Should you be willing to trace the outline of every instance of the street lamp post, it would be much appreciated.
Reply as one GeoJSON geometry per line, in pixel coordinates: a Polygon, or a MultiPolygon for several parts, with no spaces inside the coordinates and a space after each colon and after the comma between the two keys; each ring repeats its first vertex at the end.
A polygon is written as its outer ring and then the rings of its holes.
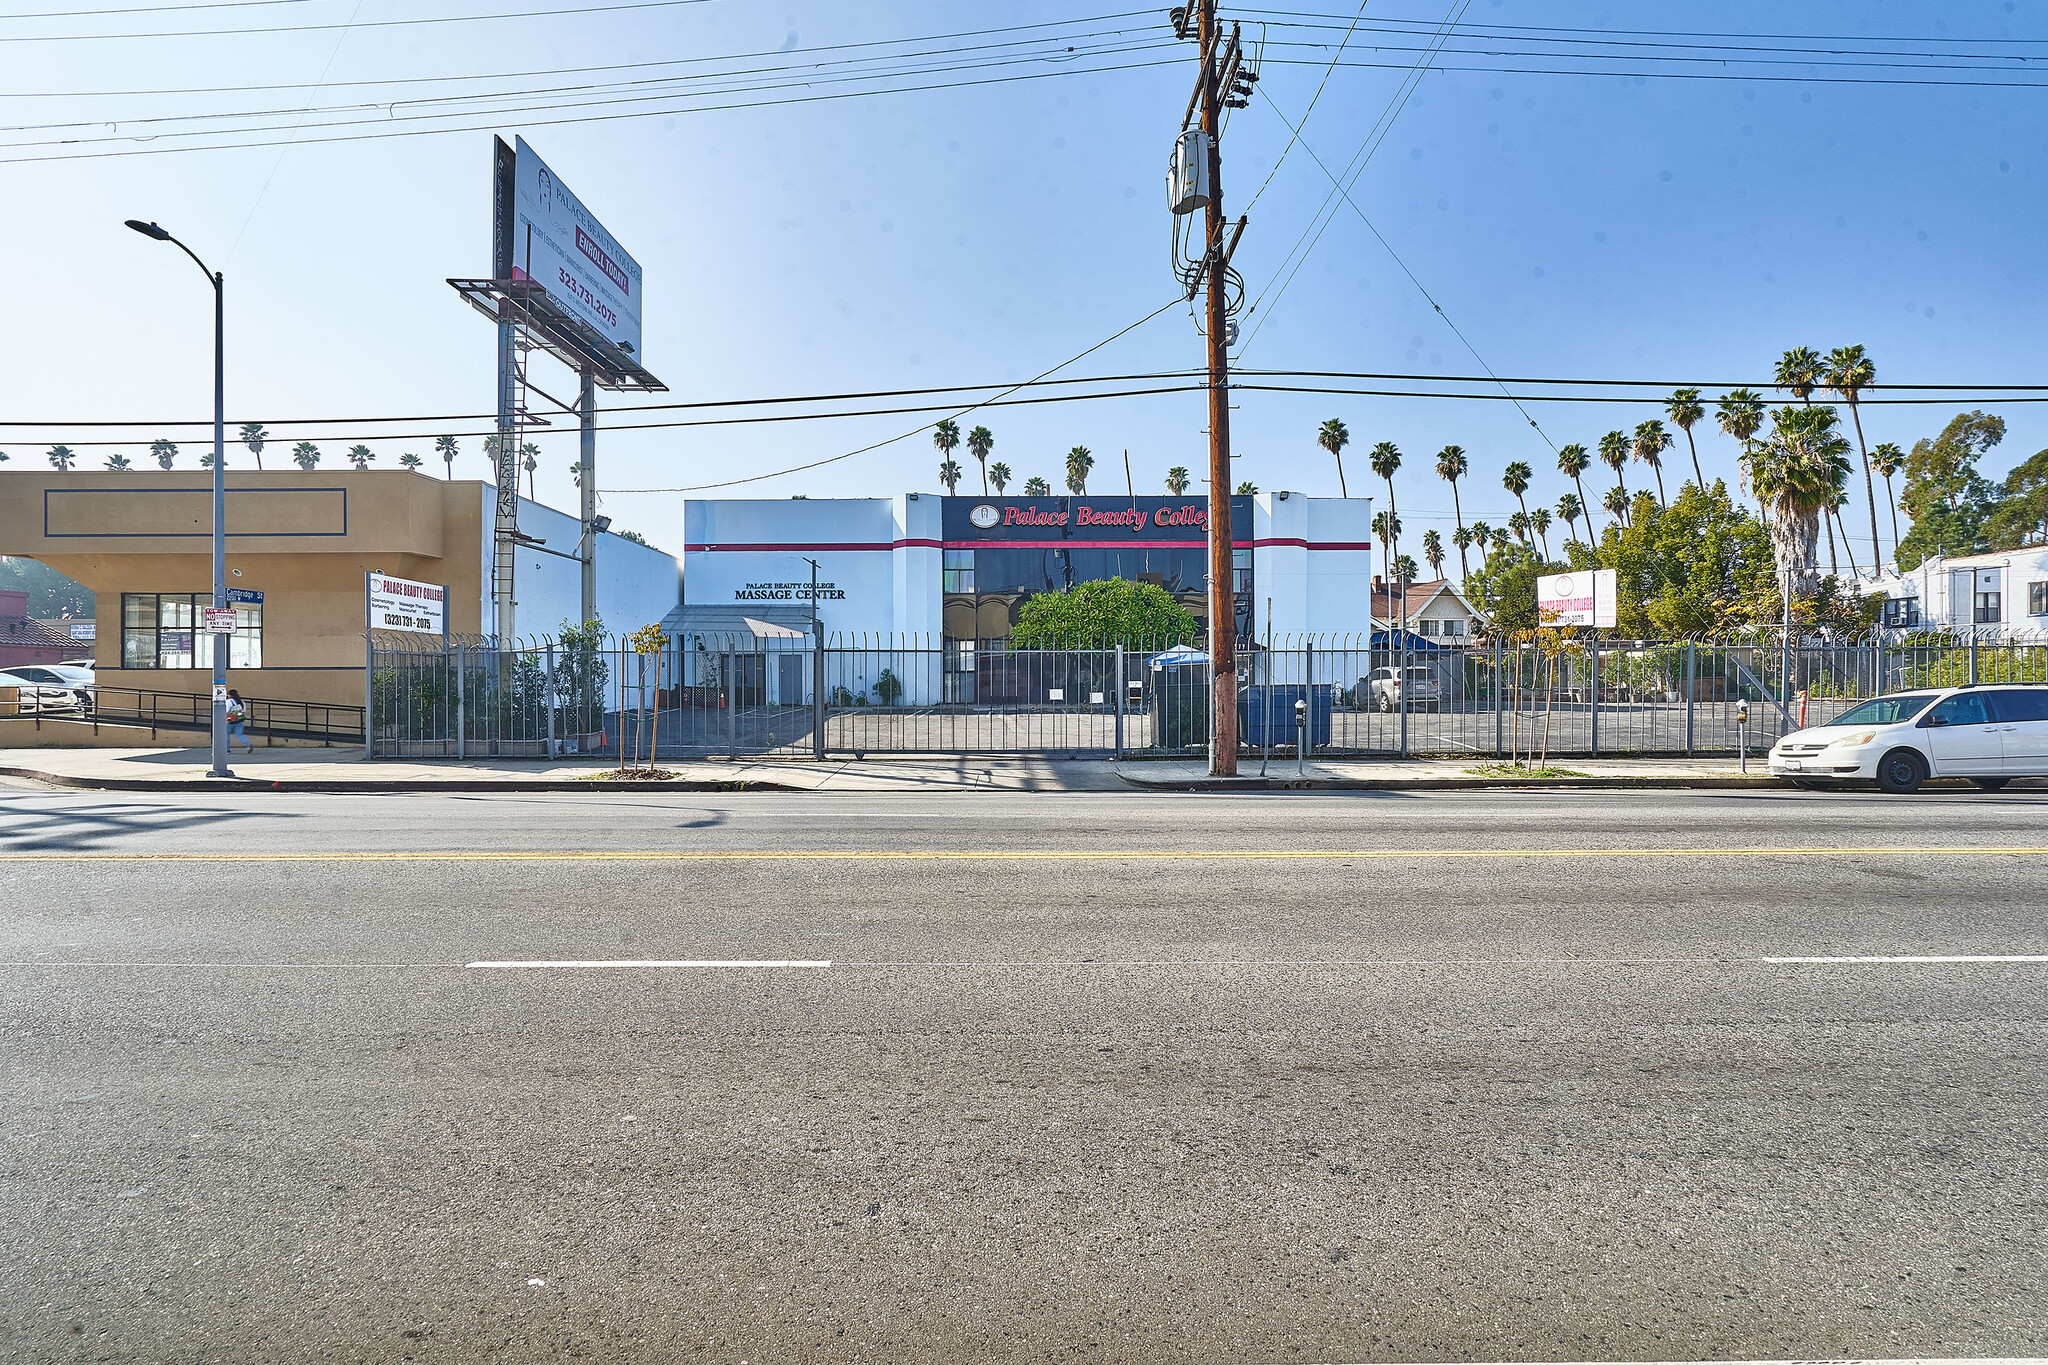
{"type": "MultiPolygon", "coordinates": [[[[212,601],[215,609],[227,608],[224,511],[225,471],[224,434],[224,347],[223,274],[209,269],[190,248],[155,223],[129,219],[125,226],[155,240],[172,242],[194,261],[212,285],[215,300],[214,453],[212,472],[212,601]]],[[[228,633],[215,633],[212,638],[211,764],[208,777],[229,778],[226,712],[228,633]]]]}

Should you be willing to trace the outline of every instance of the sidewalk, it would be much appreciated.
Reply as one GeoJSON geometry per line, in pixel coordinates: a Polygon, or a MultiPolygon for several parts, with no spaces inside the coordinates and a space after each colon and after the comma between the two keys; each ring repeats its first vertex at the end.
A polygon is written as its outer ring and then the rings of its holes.
{"type": "Polygon", "coordinates": [[[1239,779],[1210,779],[1203,761],[1056,759],[1044,756],[944,756],[812,762],[784,761],[663,760],[676,780],[618,782],[598,775],[617,771],[606,761],[482,760],[363,761],[356,749],[277,748],[232,757],[233,780],[206,778],[206,749],[80,749],[0,749],[0,777],[85,789],[145,791],[643,791],[928,792],[943,791],[1162,791],[1419,790],[1494,787],[1591,788],[1776,786],[1753,756],[1747,778],[1734,760],[1557,760],[1552,764],[1575,775],[1540,779],[1511,773],[1474,774],[1475,760],[1333,760],[1308,764],[1300,777],[1292,760],[1272,760],[1262,780],[1257,759],[1241,762],[1239,779]]]}

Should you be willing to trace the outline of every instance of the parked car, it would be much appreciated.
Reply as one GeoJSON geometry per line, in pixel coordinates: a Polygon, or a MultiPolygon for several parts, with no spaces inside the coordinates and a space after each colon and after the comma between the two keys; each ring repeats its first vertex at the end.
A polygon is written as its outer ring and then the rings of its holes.
{"type": "Polygon", "coordinates": [[[1376,669],[1360,682],[1355,694],[1361,706],[1372,706],[1383,712],[1391,712],[1398,707],[1426,706],[1433,711],[1440,710],[1442,702],[1442,687],[1434,669],[1427,666],[1408,666],[1404,683],[1397,668],[1389,667],[1376,669]]]}
{"type": "Polygon", "coordinates": [[[0,690],[13,689],[20,711],[28,712],[90,710],[90,694],[68,685],[50,683],[21,675],[25,671],[42,667],[27,664],[16,671],[0,672],[0,690]]]}
{"type": "Polygon", "coordinates": [[[1998,791],[2016,776],[2048,776],[2048,684],[1987,684],[1893,694],[1852,707],[1828,723],[1789,733],[1770,751],[1770,773],[1814,790],[1845,781],[1874,780],[1884,792],[1911,793],[1929,778],[1966,778],[1985,790],[1998,791]]]}
{"type": "Polygon", "coordinates": [[[76,693],[79,700],[79,709],[89,712],[93,709],[96,675],[92,668],[66,664],[50,665],[17,665],[9,670],[13,675],[43,686],[67,689],[76,693]]]}

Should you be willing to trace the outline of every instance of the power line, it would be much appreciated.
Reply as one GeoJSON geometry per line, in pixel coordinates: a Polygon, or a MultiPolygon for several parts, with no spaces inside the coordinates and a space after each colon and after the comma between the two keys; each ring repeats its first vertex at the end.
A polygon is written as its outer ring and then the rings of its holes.
{"type": "MultiPolygon", "coordinates": [[[[458,16],[435,16],[375,21],[357,27],[385,28],[440,24],[482,22],[541,17],[546,18],[610,12],[668,8],[707,3],[711,0],[633,0],[623,3],[555,9],[458,16]]],[[[24,35],[0,36],[0,42],[16,43],[139,40],[185,37],[205,37],[313,33],[349,27],[344,24],[316,24],[234,29],[212,29],[96,34],[24,35]]]]}
{"type": "MultiPolygon", "coordinates": [[[[1942,38],[1886,36],[1856,37],[1839,33],[1821,34],[1779,34],[1714,31],[1607,29],[1563,26],[1480,24],[1475,31],[1490,31],[1619,34],[1635,37],[1674,37],[1764,39],[1779,39],[1787,41],[1823,41],[1997,43],[2048,44],[2048,39],[1982,38],[1942,38]]],[[[1304,11],[1245,9],[1243,13],[1251,15],[1270,15],[1283,19],[1344,21],[1345,15],[1304,11]]],[[[1379,24],[1403,23],[1418,27],[1423,26],[1423,21],[1379,20],[1379,24]]]]}
{"type": "Polygon", "coordinates": [[[155,14],[162,13],[308,3],[308,0],[207,0],[207,3],[195,3],[91,10],[55,11],[0,15],[0,21],[13,21],[52,18],[77,18],[144,13],[155,14]]]}

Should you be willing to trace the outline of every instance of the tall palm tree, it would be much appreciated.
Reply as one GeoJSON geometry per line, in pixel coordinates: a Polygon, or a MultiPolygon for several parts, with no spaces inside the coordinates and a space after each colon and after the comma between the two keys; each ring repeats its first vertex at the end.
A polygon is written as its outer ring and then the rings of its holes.
{"type": "MultiPolygon", "coordinates": [[[[1576,521],[1585,510],[1579,497],[1575,493],[1568,492],[1560,496],[1556,505],[1556,515],[1564,521],[1569,532],[1575,540],[1577,538],[1576,521]]],[[[1591,545],[1590,523],[1586,544],[1591,545]]]]}
{"type": "Polygon", "coordinates": [[[1461,565],[1461,585],[1464,578],[1469,577],[1469,569],[1467,565],[1467,552],[1475,540],[1471,528],[1461,525],[1454,529],[1451,538],[1453,545],[1459,550],[1461,565]]]}
{"type": "Polygon", "coordinates": [[[1348,488],[1345,481],[1342,463],[1342,452],[1350,440],[1348,430],[1341,420],[1333,418],[1326,421],[1320,427],[1317,438],[1319,446],[1332,455],[1335,460],[1340,482],[1340,496],[1348,499],[1348,488]]]}
{"type": "Polygon", "coordinates": [[[1774,386],[1791,393],[1804,404],[1810,404],[1812,392],[1824,382],[1824,363],[1819,355],[1809,347],[1797,347],[1784,352],[1774,371],[1774,386]]]}
{"type": "MultiPolygon", "coordinates": [[[[1463,527],[1461,502],[1458,487],[1458,480],[1468,472],[1468,460],[1465,452],[1458,445],[1447,445],[1441,450],[1436,458],[1435,468],[1438,476],[1450,485],[1454,502],[1454,518],[1456,526],[1463,527]]],[[[1466,544],[1458,544],[1455,535],[1453,540],[1460,550],[1461,574],[1469,574],[1469,567],[1465,555],[1466,544]]]]}
{"type": "MultiPolygon", "coordinates": [[[[941,420],[934,426],[932,439],[934,445],[942,454],[942,472],[945,465],[952,464],[952,453],[959,445],[962,439],[960,430],[956,422],[949,418],[941,420]]],[[[956,474],[952,483],[957,484],[958,475],[956,474]]],[[[940,478],[944,482],[943,471],[940,478]]]]}
{"type": "Polygon", "coordinates": [[[348,458],[358,471],[366,471],[371,461],[375,458],[373,453],[367,445],[358,444],[350,447],[346,454],[348,458]]]}
{"type": "Polygon", "coordinates": [[[1875,383],[1874,365],[1861,344],[1835,348],[1826,359],[1825,385],[1848,403],[1856,435],[1866,488],[1866,498],[1870,520],[1873,556],[1877,563],[1882,564],[1870,454],[1860,425],[1859,394],[1875,383]]]}
{"type": "Polygon", "coordinates": [[[1529,513],[1519,510],[1510,514],[1508,520],[1508,527],[1525,547],[1530,546],[1530,533],[1531,529],[1529,513]]]}
{"type": "MultiPolygon", "coordinates": [[[[419,469],[423,463],[422,459],[416,454],[408,452],[400,455],[397,462],[403,469],[415,471],[419,469]]],[[[580,488],[581,468],[580,464],[571,467],[575,472],[577,483],[580,488]]]]}
{"type": "Polygon", "coordinates": [[[112,471],[126,471],[132,468],[131,462],[126,455],[118,452],[109,456],[104,463],[105,468],[112,471]]]}
{"type": "MultiPolygon", "coordinates": [[[[1626,521],[1627,493],[1623,471],[1631,455],[1631,446],[1627,434],[1620,430],[1613,430],[1603,436],[1598,443],[1598,458],[1615,472],[1624,510],[1620,515],[1620,520],[1626,521]]],[[[1612,500],[1603,500],[1603,505],[1612,511],[1612,500]]]]}
{"type": "Polygon", "coordinates": [[[535,443],[528,442],[522,444],[520,448],[523,466],[527,476],[529,491],[528,496],[530,501],[537,501],[535,490],[535,477],[540,449],[535,443]]]}
{"type": "Polygon", "coordinates": [[[1731,391],[1717,400],[1717,420],[1721,430],[1740,444],[1742,451],[1739,461],[1742,472],[1741,484],[1746,491],[1750,484],[1750,469],[1754,439],[1765,418],[1765,403],[1753,390],[1743,387],[1731,391]]]}
{"type": "Polygon", "coordinates": [[[947,457],[939,467],[939,479],[946,489],[949,496],[956,493],[958,481],[962,475],[962,468],[953,460],[947,457]]]}
{"type": "Polygon", "coordinates": [[[1439,532],[1433,528],[1425,531],[1422,540],[1424,559],[1429,563],[1434,577],[1441,579],[1444,557],[1444,546],[1439,532]]]}
{"type": "MultiPolygon", "coordinates": [[[[1402,527],[1399,519],[1384,510],[1375,514],[1372,521],[1372,529],[1383,545],[1394,544],[1402,527]]],[[[1390,552],[1386,557],[1386,562],[1390,565],[1395,557],[1390,552]]]]}
{"type": "Polygon", "coordinates": [[[1041,477],[1034,477],[1026,481],[1023,490],[1024,495],[1028,497],[1048,497],[1052,495],[1052,488],[1048,481],[1041,477]]]}
{"type": "MultiPolygon", "coordinates": [[[[1591,506],[1586,501],[1581,476],[1590,465],[1592,456],[1583,445],[1572,443],[1559,450],[1557,463],[1559,471],[1571,479],[1573,483],[1577,501],[1583,510],[1591,506]]],[[[1591,543],[1590,513],[1588,515],[1588,543],[1591,543]]]]}
{"type": "Polygon", "coordinates": [[[1695,472],[1695,485],[1705,492],[1704,478],[1698,461],[1696,445],[1692,433],[1693,426],[1704,416],[1704,408],[1700,400],[1700,389],[1684,386],[1676,390],[1666,402],[1666,411],[1671,423],[1685,434],[1695,472]]]}
{"type": "Polygon", "coordinates": [[[1624,490],[1619,487],[1608,489],[1603,498],[1602,507],[1610,516],[1617,527],[1625,527],[1627,523],[1627,498],[1624,490]]]}
{"type": "MultiPolygon", "coordinates": [[[[978,424],[968,432],[966,438],[967,448],[980,464],[985,497],[989,491],[990,477],[988,457],[993,448],[995,438],[989,428],[978,424]]],[[[1000,481],[995,489],[999,495],[1002,490],[1000,481]]]]}
{"type": "Polygon", "coordinates": [[[1399,525],[1396,500],[1392,479],[1402,463],[1402,456],[1395,444],[1389,441],[1381,441],[1374,446],[1369,455],[1369,464],[1374,474],[1385,481],[1388,491],[1387,515],[1394,534],[1383,539],[1389,548],[1384,562],[1391,565],[1398,552],[1399,525]]]}
{"type": "Polygon", "coordinates": [[[1784,405],[1772,413],[1772,435],[1756,450],[1753,472],[1757,495],[1772,510],[1771,535],[1781,581],[1789,581],[1793,596],[1811,596],[1819,584],[1815,560],[1820,514],[1830,501],[1837,478],[1847,473],[1849,445],[1835,430],[1839,418],[1833,409],[1784,405]]]}
{"type": "Polygon", "coordinates": [[[435,449],[444,461],[447,471],[446,477],[452,481],[452,468],[454,460],[459,452],[457,439],[451,435],[442,435],[435,439],[435,449]]]}
{"type": "Polygon", "coordinates": [[[1635,429],[1633,445],[1636,458],[1651,467],[1656,477],[1659,507],[1666,506],[1666,501],[1661,476],[1661,460],[1672,439],[1660,420],[1651,419],[1639,424],[1635,429]]]}
{"type": "Polygon", "coordinates": [[[1529,515],[1530,526],[1535,533],[1541,546],[1544,559],[1548,561],[1550,556],[1547,544],[1547,531],[1551,524],[1551,514],[1547,509],[1540,506],[1529,515]]]}
{"type": "Polygon", "coordinates": [[[150,454],[155,458],[162,469],[168,470],[172,468],[179,449],[175,443],[165,438],[157,438],[150,444],[150,454]]]}
{"type": "Polygon", "coordinates": [[[1491,532],[1490,542],[1493,550],[1497,552],[1507,549],[1509,543],[1509,533],[1507,529],[1500,527],[1494,527],[1491,532]]]}
{"type": "Polygon", "coordinates": [[[269,435],[263,424],[255,422],[242,424],[239,430],[239,438],[255,459],[258,471],[262,469],[261,454],[269,435]]]}
{"type": "Polygon", "coordinates": [[[1094,462],[1091,452],[1084,446],[1077,445],[1068,452],[1065,463],[1066,485],[1070,492],[1078,496],[1086,496],[1086,482],[1094,462]]]}
{"type": "Polygon", "coordinates": [[[1525,496],[1533,477],[1533,471],[1526,462],[1516,461],[1507,465],[1503,474],[1503,487],[1516,497],[1522,511],[1526,518],[1527,508],[1525,496]]]}
{"type": "Polygon", "coordinates": [[[985,478],[992,484],[997,495],[1002,495],[1012,477],[1012,472],[1006,463],[999,461],[987,467],[985,478]]]}
{"type": "Polygon", "coordinates": [[[1892,481],[1894,475],[1902,468],[1905,456],[1899,447],[1892,443],[1882,443],[1871,451],[1871,465],[1886,483],[1891,522],[1894,535],[1894,557],[1895,563],[1898,550],[1899,537],[1897,511],[1897,503],[1892,481]]]}
{"type": "Polygon", "coordinates": [[[1495,529],[1484,521],[1475,520],[1469,528],[1472,545],[1481,551],[1483,556],[1487,552],[1495,529]]]}
{"type": "Polygon", "coordinates": [[[1854,557],[1853,544],[1840,510],[1850,502],[1848,479],[1851,471],[1846,471],[1837,486],[1830,510],[1833,514],[1835,525],[1841,532],[1843,551],[1849,563],[1852,580],[1858,576],[1858,567],[1854,557]]]}
{"type": "Polygon", "coordinates": [[[1186,467],[1175,465],[1166,472],[1165,487],[1171,496],[1179,497],[1185,494],[1191,482],[1190,472],[1186,467]]]}
{"type": "Polygon", "coordinates": [[[321,455],[315,443],[301,441],[293,447],[292,458],[302,470],[312,470],[318,465],[321,455]]]}

